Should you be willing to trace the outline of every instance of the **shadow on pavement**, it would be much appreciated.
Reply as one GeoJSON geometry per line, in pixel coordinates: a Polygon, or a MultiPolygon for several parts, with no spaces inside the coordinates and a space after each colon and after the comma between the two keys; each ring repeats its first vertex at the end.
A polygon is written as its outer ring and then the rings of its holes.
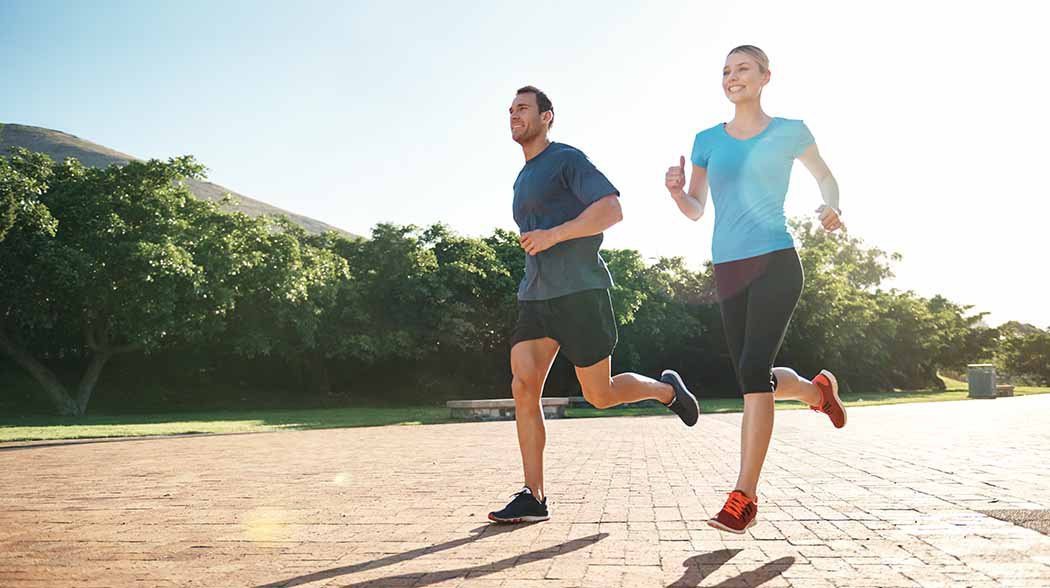
{"type": "MultiPolygon", "coordinates": [[[[694,556],[684,561],[683,566],[686,570],[681,578],[670,584],[668,588],[693,588],[699,586],[702,581],[740,552],[740,549],[725,549],[705,554],[694,556]]],[[[721,582],[715,587],[725,587],[745,585],[751,587],[756,587],[779,576],[795,562],[794,557],[784,557],[764,564],[757,568],[721,582]]]]}
{"type": "MultiPolygon", "coordinates": [[[[492,563],[473,567],[427,573],[407,574],[363,582],[362,585],[383,586],[412,584],[414,586],[424,586],[469,574],[475,576],[491,574],[513,567],[519,560],[534,561],[551,558],[589,546],[606,537],[608,533],[600,533],[571,541],[545,549],[511,557],[492,563]]],[[[483,538],[511,532],[524,526],[507,526],[485,525],[472,530],[470,536],[440,544],[417,549],[362,563],[330,569],[261,585],[256,588],[274,588],[295,586],[383,567],[410,560],[425,555],[456,548],[483,538]]]]}

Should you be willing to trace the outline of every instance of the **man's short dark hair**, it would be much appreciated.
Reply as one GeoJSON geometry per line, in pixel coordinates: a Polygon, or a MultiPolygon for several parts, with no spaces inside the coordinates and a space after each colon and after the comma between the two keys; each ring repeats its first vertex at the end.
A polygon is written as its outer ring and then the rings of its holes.
{"type": "Polygon", "coordinates": [[[553,127],[553,106],[551,101],[547,95],[542,91],[534,86],[529,85],[518,89],[516,93],[518,95],[525,93],[533,93],[536,97],[537,105],[541,114],[548,111],[552,112],[552,118],[548,128],[553,127]]]}

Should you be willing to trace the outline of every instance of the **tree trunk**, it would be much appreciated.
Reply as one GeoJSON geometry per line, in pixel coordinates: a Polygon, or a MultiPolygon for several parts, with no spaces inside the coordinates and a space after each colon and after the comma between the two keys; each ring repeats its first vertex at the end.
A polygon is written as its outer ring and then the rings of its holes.
{"type": "Polygon", "coordinates": [[[40,385],[43,395],[60,415],[67,416],[74,416],[82,414],[77,402],[71,397],[54,373],[31,355],[20,348],[0,328],[0,349],[34,377],[40,385]]]}
{"type": "Polygon", "coordinates": [[[76,404],[81,415],[86,413],[86,409],[103,368],[112,356],[142,349],[142,345],[137,343],[115,346],[111,345],[107,322],[103,320],[95,324],[88,320],[84,321],[84,334],[85,346],[92,353],[88,366],[81,379],[77,391],[76,404]]]}
{"type": "Polygon", "coordinates": [[[79,414],[84,414],[101,372],[105,365],[112,356],[112,352],[108,350],[103,351],[97,351],[93,353],[88,366],[80,381],[77,391],[77,397],[76,402],[79,410],[79,414]]]}

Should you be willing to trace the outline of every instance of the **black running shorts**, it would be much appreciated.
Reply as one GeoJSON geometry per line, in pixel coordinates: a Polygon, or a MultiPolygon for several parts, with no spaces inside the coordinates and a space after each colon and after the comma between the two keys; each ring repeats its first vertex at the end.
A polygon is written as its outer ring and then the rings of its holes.
{"type": "Polygon", "coordinates": [[[511,337],[511,347],[523,341],[548,337],[560,343],[560,351],[575,367],[587,367],[611,356],[618,340],[616,322],[612,307],[611,298],[608,289],[593,289],[545,300],[518,300],[519,316],[511,337]]]}

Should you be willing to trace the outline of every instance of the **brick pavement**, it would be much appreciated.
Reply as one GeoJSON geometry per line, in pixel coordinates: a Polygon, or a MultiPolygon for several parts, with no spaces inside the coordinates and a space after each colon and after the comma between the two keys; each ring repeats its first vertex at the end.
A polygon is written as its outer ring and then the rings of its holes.
{"type": "Polygon", "coordinates": [[[721,534],[703,523],[720,506],[736,475],[740,415],[705,415],[694,429],[685,429],[675,416],[548,421],[547,482],[553,517],[548,523],[513,527],[490,527],[484,514],[505,503],[521,482],[513,422],[501,422],[167,438],[61,444],[0,444],[0,586],[412,586],[471,587],[858,586],[1050,586],[1050,536],[985,515],[982,511],[1050,508],[1050,395],[991,400],[851,409],[849,427],[835,431],[823,416],[809,411],[780,412],[760,491],[760,522],[744,536],[721,534]]]}

